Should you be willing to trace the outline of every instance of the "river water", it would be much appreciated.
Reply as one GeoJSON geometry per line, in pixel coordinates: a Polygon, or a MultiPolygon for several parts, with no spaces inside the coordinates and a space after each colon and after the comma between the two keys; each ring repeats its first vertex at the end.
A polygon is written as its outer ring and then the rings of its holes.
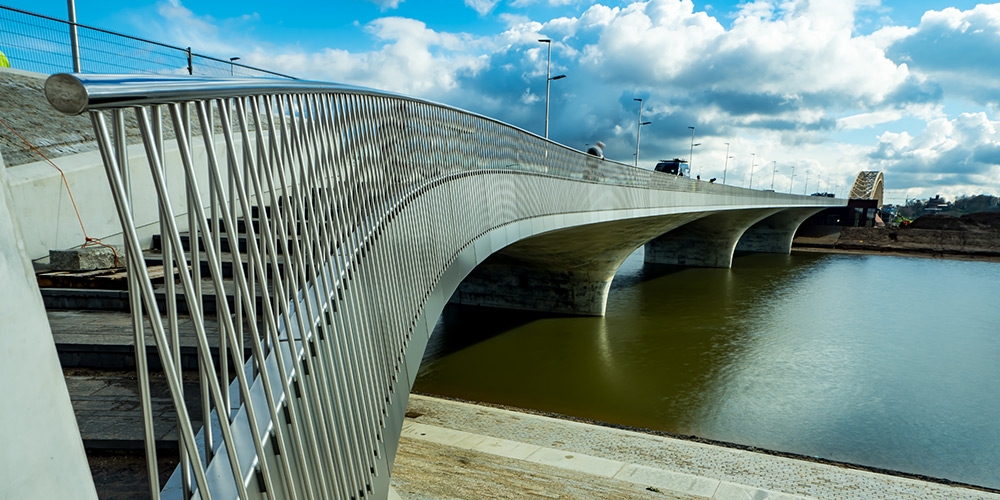
{"type": "Polygon", "coordinates": [[[789,255],[757,254],[735,258],[732,269],[686,268],[643,264],[641,249],[627,260],[614,279],[604,318],[561,317],[477,308],[449,308],[431,338],[414,391],[527,408],[941,478],[1000,489],[1000,263],[883,256],[801,253],[789,255]]]}

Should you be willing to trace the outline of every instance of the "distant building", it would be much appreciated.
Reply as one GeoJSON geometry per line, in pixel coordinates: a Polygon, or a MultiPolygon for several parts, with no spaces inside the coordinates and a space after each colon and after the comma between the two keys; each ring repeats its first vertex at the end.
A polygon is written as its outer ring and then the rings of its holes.
{"type": "Polygon", "coordinates": [[[924,214],[934,214],[943,212],[951,209],[951,203],[947,202],[945,198],[941,197],[939,194],[934,197],[929,199],[923,210],[924,214]]]}

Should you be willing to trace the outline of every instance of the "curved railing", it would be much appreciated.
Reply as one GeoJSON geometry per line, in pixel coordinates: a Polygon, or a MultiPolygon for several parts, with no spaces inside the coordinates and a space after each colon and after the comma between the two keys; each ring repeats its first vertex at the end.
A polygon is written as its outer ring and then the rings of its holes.
{"type": "MultiPolygon", "coordinates": [[[[429,330],[463,274],[507,242],[564,224],[579,214],[602,213],[609,217],[649,215],[703,198],[713,211],[732,206],[814,206],[828,201],[716,185],[600,160],[497,121],[453,108],[384,92],[315,82],[60,75],[50,77],[45,90],[54,107],[68,113],[90,112],[123,231],[128,258],[132,311],[143,311],[152,331],[146,332],[141,314],[134,314],[137,347],[152,335],[177,411],[182,464],[160,492],[154,446],[146,446],[153,497],[256,498],[264,490],[269,498],[384,498],[406,400],[429,330]],[[199,356],[201,408],[187,407],[180,365],[180,319],[190,315],[199,356]],[[170,278],[158,288],[149,281],[139,211],[152,212],[162,236],[164,275],[178,277],[179,291],[170,278]],[[145,155],[132,154],[128,146],[131,133],[141,136],[145,155]],[[237,242],[245,232],[245,251],[234,243],[224,252],[222,241],[237,242]],[[191,231],[190,251],[182,243],[183,231],[191,231]],[[198,431],[197,414],[211,415],[198,431]],[[137,195],[145,182],[151,195],[137,195]]],[[[155,442],[144,349],[136,348],[147,443],[155,442]]]]}

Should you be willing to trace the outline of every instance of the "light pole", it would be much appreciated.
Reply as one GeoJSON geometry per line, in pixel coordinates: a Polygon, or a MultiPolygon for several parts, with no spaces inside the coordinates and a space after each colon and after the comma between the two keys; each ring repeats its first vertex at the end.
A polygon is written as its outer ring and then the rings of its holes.
{"type": "Polygon", "coordinates": [[[750,175],[750,180],[748,188],[752,190],[753,171],[754,173],[755,163],[755,153],[752,153],[752,159],[750,175]]]}
{"type": "Polygon", "coordinates": [[[234,76],[234,62],[240,59],[240,57],[230,57],[229,59],[231,63],[231,76],[234,76]]]}
{"type": "Polygon", "coordinates": [[[68,13],[68,17],[70,28],[70,33],[71,51],[73,63],[73,73],[81,73],[81,61],[76,18],[75,0],[67,0],[68,13]]]}
{"type": "Polygon", "coordinates": [[[791,170],[792,172],[790,177],[790,181],[789,194],[793,193],[792,192],[795,174],[795,167],[793,166],[792,165],[791,170]]]}
{"type": "Polygon", "coordinates": [[[691,131],[691,145],[689,155],[689,169],[693,167],[693,149],[695,145],[694,141],[695,129],[693,125],[688,127],[691,131]]]}
{"type": "Polygon", "coordinates": [[[550,73],[551,61],[551,39],[539,39],[538,41],[547,45],[547,59],[546,82],[545,119],[545,124],[544,137],[548,139],[549,123],[549,102],[551,81],[561,79],[566,77],[566,75],[559,75],[552,77],[550,73]]]}
{"type": "Polygon", "coordinates": [[[772,193],[774,191],[774,187],[775,177],[777,169],[776,165],[776,161],[773,161],[772,180],[771,189],[772,193]]]}
{"type": "Polygon", "coordinates": [[[636,146],[635,161],[634,166],[638,167],[639,151],[641,132],[641,127],[643,124],[641,120],[643,100],[642,98],[635,98],[632,100],[639,102],[639,108],[637,122],[637,137],[636,146]]]}
{"type": "Polygon", "coordinates": [[[728,159],[733,158],[729,154],[730,147],[730,143],[726,142],[728,143],[725,143],[727,147],[726,155],[724,167],[724,174],[722,182],[722,184],[726,184],[726,178],[728,163],[728,159]]]}
{"type": "Polygon", "coordinates": [[[809,172],[807,169],[806,173],[805,182],[803,192],[804,195],[807,194],[808,184],[809,172]]]}

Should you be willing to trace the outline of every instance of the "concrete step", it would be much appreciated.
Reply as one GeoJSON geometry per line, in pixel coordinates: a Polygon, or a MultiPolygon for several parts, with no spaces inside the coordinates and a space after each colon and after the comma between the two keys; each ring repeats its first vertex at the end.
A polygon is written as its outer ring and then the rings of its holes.
{"type": "MultiPolygon", "coordinates": [[[[47,314],[58,354],[63,368],[83,368],[113,370],[135,369],[134,338],[131,315],[125,311],[50,310],[47,314]]],[[[182,370],[198,370],[197,341],[193,324],[189,317],[182,317],[178,329],[182,370]]],[[[162,370],[149,319],[144,319],[144,327],[147,357],[151,370],[162,370]]],[[[209,315],[206,319],[206,334],[214,362],[218,364],[219,331],[217,318],[209,315]]],[[[252,339],[249,328],[244,328],[244,360],[250,356],[250,343],[252,339]]],[[[231,369],[235,369],[229,352],[231,369]]]]}
{"type": "MultiPolygon", "coordinates": [[[[235,261],[232,254],[225,252],[220,256],[220,267],[224,278],[232,278],[235,261]]],[[[143,253],[147,266],[151,267],[160,268],[164,265],[163,254],[157,251],[150,250],[143,253]]],[[[200,252],[199,254],[200,270],[203,276],[208,276],[211,271],[207,254],[200,252]]],[[[248,272],[250,268],[249,259],[247,253],[240,253],[240,259],[244,271],[248,272]]],[[[286,260],[283,256],[279,254],[272,259],[277,262],[278,270],[283,270],[286,260]]],[[[191,260],[191,256],[189,252],[185,254],[190,266],[191,260]]],[[[268,277],[271,277],[270,264],[268,270],[268,277]]],[[[272,261],[270,256],[268,261],[272,261]]]]}
{"type": "MultiPolygon", "coordinates": [[[[138,382],[134,370],[99,370],[79,368],[66,368],[64,374],[85,448],[90,449],[138,450],[143,448],[144,443],[138,382]]],[[[149,373],[157,450],[178,450],[176,418],[166,379],[162,372],[154,371],[149,373]]],[[[197,427],[201,426],[201,406],[197,372],[185,372],[183,377],[185,400],[192,417],[198,420],[197,427]]]]}
{"type": "MultiPolygon", "coordinates": [[[[220,233],[217,246],[224,252],[231,252],[233,247],[231,240],[223,229],[220,233]]],[[[239,252],[243,253],[247,252],[249,247],[247,240],[248,236],[245,232],[241,230],[237,237],[239,252]]],[[[164,240],[160,234],[155,234],[152,239],[151,250],[162,252],[164,240]]],[[[191,240],[190,233],[186,231],[179,234],[182,245],[186,252],[191,250],[191,240]]],[[[206,251],[205,239],[199,236],[199,243],[198,247],[200,251],[206,251]]],[[[284,253],[284,250],[280,244],[276,242],[274,248],[279,255],[284,253]]],[[[291,248],[294,242],[289,234],[288,246],[291,248]]],[[[259,241],[257,246],[263,250],[261,243],[259,241]]]]}
{"type": "MultiPolygon", "coordinates": [[[[128,290],[112,290],[69,288],[44,288],[40,290],[46,309],[50,311],[57,310],[83,310],[130,311],[129,294],[128,290]]],[[[205,314],[214,315],[217,311],[217,298],[211,279],[202,279],[202,307],[205,314]]],[[[178,310],[181,314],[187,314],[188,310],[182,287],[178,284],[176,293],[178,310]]],[[[164,284],[154,285],[159,307],[164,311],[166,307],[166,290],[164,284]]],[[[224,281],[224,286],[231,311],[234,307],[234,300],[232,295],[233,283],[224,281]]],[[[259,292],[255,300],[258,310],[262,307],[262,299],[259,292]]]]}

